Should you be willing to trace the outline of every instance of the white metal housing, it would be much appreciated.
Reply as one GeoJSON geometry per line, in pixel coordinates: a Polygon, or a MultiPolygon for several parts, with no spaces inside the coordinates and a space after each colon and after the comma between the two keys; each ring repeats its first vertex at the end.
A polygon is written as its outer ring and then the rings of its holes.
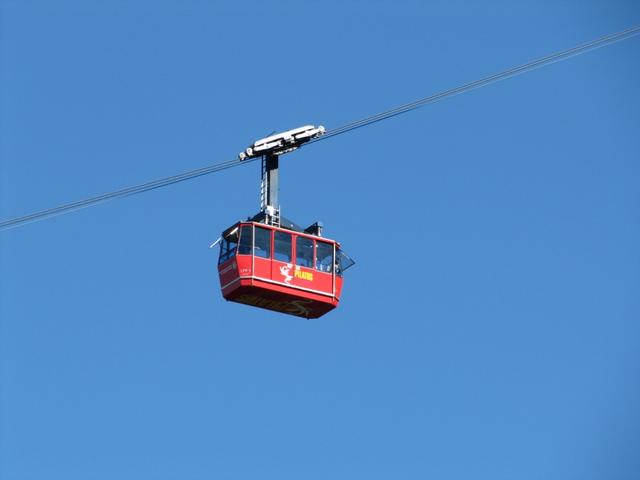
{"type": "Polygon", "coordinates": [[[325,133],[325,128],[322,126],[305,125],[297,128],[266,137],[258,140],[238,155],[239,160],[266,155],[278,155],[292,151],[296,149],[302,144],[320,136],[325,133]]]}

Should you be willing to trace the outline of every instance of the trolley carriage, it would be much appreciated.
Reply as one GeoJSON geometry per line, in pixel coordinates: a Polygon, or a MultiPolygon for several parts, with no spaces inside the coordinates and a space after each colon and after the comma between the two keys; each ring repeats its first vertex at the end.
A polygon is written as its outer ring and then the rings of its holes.
{"type": "Polygon", "coordinates": [[[304,230],[281,216],[278,201],[278,156],[296,149],[301,145],[324,133],[324,127],[308,125],[259,140],[239,155],[241,160],[255,156],[262,155],[261,212],[247,221],[239,222],[225,230],[220,239],[220,251],[218,269],[223,297],[227,300],[311,319],[320,317],[338,306],[343,284],[343,272],[355,263],[342,251],[339,242],[322,237],[322,225],[318,222],[304,230]]]}
{"type": "Polygon", "coordinates": [[[342,271],[353,263],[341,250],[338,243],[329,239],[301,232],[254,222],[241,222],[228,229],[222,237],[218,267],[223,297],[228,300],[308,318],[317,318],[337,307],[342,289],[342,271]]]}

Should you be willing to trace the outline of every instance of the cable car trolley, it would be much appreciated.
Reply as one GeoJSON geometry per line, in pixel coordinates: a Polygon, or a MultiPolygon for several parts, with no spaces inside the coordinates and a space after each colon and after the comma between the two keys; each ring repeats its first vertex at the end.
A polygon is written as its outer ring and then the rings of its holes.
{"type": "Polygon", "coordinates": [[[296,149],[302,144],[323,134],[325,128],[308,125],[258,140],[239,155],[241,160],[262,155],[261,208],[259,213],[226,229],[216,243],[220,244],[218,268],[222,294],[226,300],[311,319],[320,317],[338,306],[343,285],[343,272],[355,263],[342,249],[340,243],[322,236],[323,225],[319,221],[304,229],[280,215],[278,200],[278,156],[296,149]]]}

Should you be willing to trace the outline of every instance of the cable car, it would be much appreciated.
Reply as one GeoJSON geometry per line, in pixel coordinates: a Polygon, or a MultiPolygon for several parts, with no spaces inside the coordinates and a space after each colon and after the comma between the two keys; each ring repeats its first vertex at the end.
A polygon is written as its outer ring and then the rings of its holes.
{"type": "Polygon", "coordinates": [[[306,126],[268,137],[255,143],[241,154],[241,159],[257,156],[252,147],[261,144],[262,156],[261,210],[257,215],[236,223],[224,231],[216,243],[220,244],[218,270],[222,294],[226,300],[310,319],[318,318],[337,307],[342,293],[344,271],[355,263],[342,249],[338,242],[322,236],[323,224],[317,222],[305,229],[280,216],[280,209],[278,205],[278,156],[296,149],[303,143],[324,133],[324,127],[306,126]]]}
{"type": "Polygon", "coordinates": [[[338,306],[343,283],[343,271],[354,263],[342,250],[338,242],[319,236],[320,226],[304,230],[296,228],[271,225],[253,220],[238,223],[226,230],[222,235],[218,268],[223,297],[227,300],[311,319],[320,317],[338,306]]]}

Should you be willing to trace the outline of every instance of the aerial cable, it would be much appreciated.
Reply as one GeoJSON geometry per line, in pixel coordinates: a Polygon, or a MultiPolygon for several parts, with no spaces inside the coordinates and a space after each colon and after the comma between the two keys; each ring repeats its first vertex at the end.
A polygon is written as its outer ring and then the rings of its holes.
{"type": "MultiPolygon", "coordinates": [[[[344,125],[328,131],[322,136],[310,141],[309,144],[349,132],[353,130],[397,116],[446,98],[475,89],[557,62],[564,60],[631,37],[640,34],[640,24],[628,29],[602,37],[566,50],[561,51],[541,58],[465,84],[379,113],[344,125]]],[[[34,213],[0,222],[0,231],[6,230],[62,214],[85,208],[117,198],[124,197],[145,192],[248,163],[260,157],[242,161],[238,160],[231,160],[118,190],[82,200],[35,212],[34,213]]]]}
{"type": "Polygon", "coordinates": [[[464,92],[482,87],[541,67],[549,64],[564,60],[631,37],[640,33],[640,25],[616,33],[604,36],[589,42],[541,58],[468,83],[461,86],[450,89],[385,111],[359,120],[328,131],[324,135],[308,142],[313,143],[339,135],[416,109],[435,102],[464,92]]]}
{"type": "Polygon", "coordinates": [[[51,217],[78,210],[117,198],[124,197],[145,192],[216,172],[255,160],[251,159],[247,161],[241,162],[237,159],[235,159],[171,176],[144,183],[82,200],[39,211],[34,213],[2,222],[0,222],[0,231],[9,229],[51,217]]]}

